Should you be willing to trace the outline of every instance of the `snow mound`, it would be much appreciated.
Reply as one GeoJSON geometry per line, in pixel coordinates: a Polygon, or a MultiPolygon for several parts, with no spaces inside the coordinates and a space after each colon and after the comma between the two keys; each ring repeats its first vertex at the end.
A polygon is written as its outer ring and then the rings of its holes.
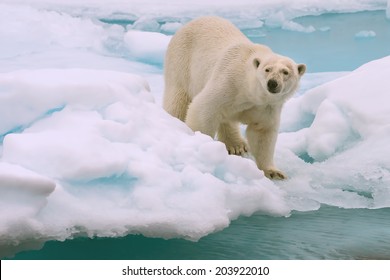
{"type": "MultiPolygon", "coordinates": [[[[223,144],[199,133],[194,133],[180,121],[170,116],[159,106],[154,103],[147,82],[138,76],[119,72],[78,69],[41,69],[0,74],[0,119],[6,120],[0,128],[4,138],[2,162],[21,170],[30,169],[36,176],[25,177],[47,200],[47,205],[34,206],[35,213],[28,216],[30,223],[24,223],[24,230],[36,236],[62,240],[81,233],[90,236],[121,236],[130,233],[141,233],[148,236],[171,237],[182,237],[194,240],[225,227],[240,215],[249,215],[258,212],[274,215],[289,215],[290,210],[284,199],[284,192],[263,176],[252,160],[228,155],[223,144]],[[57,185],[56,189],[51,185],[54,180],[57,185]]],[[[0,235],[5,243],[24,236],[15,236],[15,229],[7,225],[11,222],[15,223],[22,218],[10,213],[7,219],[0,222],[0,235]]],[[[0,165],[0,181],[9,178],[2,174],[0,165]]]]}
{"type": "Polygon", "coordinates": [[[0,32],[3,42],[0,46],[0,58],[8,58],[15,57],[19,55],[26,55],[50,49],[61,49],[65,48],[82,49],[93,49],[97,51],[102,51],[106,40],[110,38],[109,31],[110,27],[105,28],[94,23],[92,19],[86,18],[74,17],[67,14],[53,11],[44,11],[26,6],[11,6],[0,4],[0,32]],[[14,35],[19,33],[19,37],[14,35]]]}
{"type": "Polygon", "coordinates": [[[384,207],[390,207],[390,191],[388,187],[390,182],[390,158],[386,156],[390,148],[390,107],[387,101],[390,90],[387,75],[390,64],[390,56],[366,64],[351,73],[340,78],[315,88],[294,99],[286,106],[283,117],[288,119],[288,123],[307,124],[309,119],[313,121],[306,126],[302,126],[295,131],[280,134],[278,141],[280,150],[287,154],[292,152],[299,157],[294,160],[290,157],[290,164],[294,163],[294,167],[288,167],[297,179],[286,184],[297,184],[298,177],[310,176],[310,180],[303,183],[309,186],[310,192],[314,190],[322,195],[314,199],[319,202],[344,207],[365,207],[369,208],[384,207]]]}

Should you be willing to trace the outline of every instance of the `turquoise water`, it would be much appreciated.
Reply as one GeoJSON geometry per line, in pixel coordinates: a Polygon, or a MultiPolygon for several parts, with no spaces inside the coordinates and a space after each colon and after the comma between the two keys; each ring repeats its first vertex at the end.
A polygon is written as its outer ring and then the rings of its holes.
{"type": "Polygon", "coordinates": [[[295,19],[294,21],[306,27],[311,25],[317,30],[311,33],[297,32],[293,32],[277,28],[272,28],[265,26],[257,30],[249,30],[245,31],[252,41],[268,45],[277,52],[289,56],[302,63],[306,63],[308,67],[308,72],[318,72],[351,71],[369,61],[381,58],[390,54],[390,20],[386,19],[385,11],[377,11],[373,12],[362,12],[347,14],[326,14],[319,16],[308,16],[295,19]],[[354,36],[361,31],[375,31],[376,37],[359,38],[354,36]]]}
{"type": "Polygon", "coordinates": [[[14,259],[390,259],[390,223],[388,219],[390,215],[390,208],[372,210],[364,209],[342,209],[323,205],[318,211],[304,212],[297,212],[288,218],[279,218],[257,215],[250,217],[242,217],[232,223],[230,227],[220,232],[207,236],[196,242],[177,239],[167,240],[156,238],[148,238],[141,236],[129,236],[121,238],[98,238],[94,239],[80,238],[63,242],[53,241],[47,242],[41,250],[18,253],[14,259]]]}
{"type": "MultiPolygon", "coordinates": [[[[78,238],[62,242],[58,241],[47,241],[41,249],[21,252],[10,258],[15,259],[390,259],[390,208],[374,209],[344,209],[322,205],[319,210],[307,212],[293,212],[289,218],[258,215],[247,217],[241,217],[224,230],[205,237],[196,242],[179,239],[166,240],[133,235],[120,238],[78,238]]],[[[266,44],[278,52],[292,57],[297,61],[307,64],[309,72],[338,71],[350,71],[367,62],[390,54],[390,21],[386,20],[384,11],[347,14],[329,14],[299,18],[294,21],[306,26],[312,25],[317,31],[310,33],[294,32],[277,28],[264,27],[254,30],[244,30],[253,41],[266,44]],[[355,34],[363,30],[374,31],[377,36],[369,38],[356,38],[355,34]]]]}

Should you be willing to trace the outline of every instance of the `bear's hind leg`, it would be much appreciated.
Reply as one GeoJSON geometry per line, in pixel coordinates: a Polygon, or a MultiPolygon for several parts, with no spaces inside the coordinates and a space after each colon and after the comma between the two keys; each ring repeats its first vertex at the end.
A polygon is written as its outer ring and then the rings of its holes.
{"type": "Polygon", "coordinates": [[[200,93],[194,98],[189,106],[185,122],[193,131],[199,131],[204,134],[208,135],[213,138],[214,138],[220,123],[220,119],[218,115],[218,111],[213,104],[216,104],[210,100],[210,95],[204,90],[200,93]]]}
{"type": "Polygon", "coordinates": [[[174,88],[176,89],[167,90],[165,91],[163,101],[163,107],[168,113],[184,122],[186,118],[187,111],[190,103],[190,99],[186,91],[178,88],[174,88]]]}
{"type": "Polygon", "coordinates": [[[224,143],[225,144],[229,154],[236,155],[242,155],[247,152],[249,151],[248,145],[244,139],[241,136],[239,128],[239,123],[235,122],[229,122],[227,123],[221,123],[218,129],[218,140],[224,143]]]}

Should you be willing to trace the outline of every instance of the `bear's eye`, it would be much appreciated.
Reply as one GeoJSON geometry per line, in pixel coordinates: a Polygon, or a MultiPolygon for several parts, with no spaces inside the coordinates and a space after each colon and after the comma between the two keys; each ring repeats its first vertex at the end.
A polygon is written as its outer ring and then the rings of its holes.
{"type": "Polygon", "coordinates": [[[287,70],[283,70],[283,74],[286,76],[290,74],[289,73],[287,70]]]}
{"type": "Polygon", "coordinates": [[[266,72],[268,73],[272,70],[270,68],[266,68],[265,71],[266,72]]]}

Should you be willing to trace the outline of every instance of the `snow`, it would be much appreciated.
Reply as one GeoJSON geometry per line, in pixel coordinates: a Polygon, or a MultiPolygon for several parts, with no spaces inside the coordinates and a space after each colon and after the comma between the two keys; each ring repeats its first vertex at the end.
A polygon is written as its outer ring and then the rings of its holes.
{"type": "MultiPolygon", "coordinates": [[[[390,108],[386,101],[390,86],[386,79],[390,63],[390,57],[386,57],[366,64],[349,74],[308,91],[287,105],[283,116],[290,116],[289,122],[303,123],[311,114],[313,120],[310,125],[299,128],[295,131],[281,133],[278,140],[279,146],[286,153],[292,152],[301,158],[313,164],[304,164],[303,161],[291,170],[297,178],[307,176],[311,173],[311,181],[312,187],[325,186],[349,191],[353,192],[364,191],[372,194],[372,199],[362,196],[351,205],[346,200],[339,204],[334,201],[330,204],[345,207],[365,207],[369,208],[388,207],[390,200],[389,193],[390,171],[389,173],[390,161],[386,155],[390,149],[388,142],[390,125],[390,108]],[[302,170],[298,170],[297,166],[305,166],[302,170]]],[[[331,203],[324,200],[323,203],[331,203]]]]}
{"type": "Polygon", "coordinates": [[[386,10],[387,0],[360,0],[356,1],[344,0],[321,1],[317,0],[264,0],[260,2],[256,0],[245,0],[237,1],[233,0],[217,1],[202,0],[194,2],[175,0],[166,1],[152,0],[132,0],[130,6],[127,0],[112,0],[108,6],[105,0],[72,0],[68,1],[48,0],[4,0],[3,3],[20,4],[25,4],[53,11],[64,12],[82,18],[91,14],[105,20],[112,20],[118,22],[135,21],[128,27],[140,30],[157,32],[164,30],[163,24],[169,23],[171,31],[177,28],[178,24],[182,24],[195,17],[207,14],[217,15],[229,18],[241,29],[252,28],[261,25],[264,21],[272,26],[280,26],[288,30],[293,30],[303,32],[314,32],[314,26],[303,26],[295,22],[295,18],[307,15],[317,15],[325,13],[335,13],[380,10],[386,10]],[[174,22],[176,26],[172,27],[174,22]]]}
{"type": "MultiPolygon", "coordinates": [[[[121,236],[132,234],[169,238],[177,237],[195,240],[226,227],[239,216],[257,213],[287,217],[294,211],[316,210],[324,204],[346,208],[378,208],[390,206],[390,161],[388,156],[390,131],[390,107],[388,103],[390,56],[371,62],[351,72],[305,73],[300,91],[284,108],[276,152],[276,163],[291,178],[282,182],[274,182],[265,178],[252,159],[228,155],[223,144],[199,133],[194,133],[184,124],[168,115],[161,107],[163,86],[162,69],[164,54],[172,34],[190,19],[204,13],[224,15],[242,29],[250,30],[263,27],[310,34],[319,31],[333,32],[329,27],[315,27],[297,22],[300,16],[336,12],[352,12],[389,9],[389,2],[361,0],[357,1],[253,1],[200,1],[184,4],[180,1],[132,1],[131,7],[126,0],[111,1],[109,6],[102,0],[65,1],[43,0],[3,0],[0,7],[0,107],[0,248],[9,255],[11,246],[29,247],[30,241],[63,240],[77,236],[121,236]]],[[[373,31],[363,31],[363,37],[371,36],[373,31]]]]}
{"type": "Polygon", "coordinates": [[[279,27],[286,30],[303,32],[306,33],[310,33],[315,31],[315,28],[312,26],[305,27],[293,21],[287,20],[284,12],[277,12],[277,13],[273,15],[268,17],[266,21],[266,25],[274,28],[279,27]]]}
{"type": "Polygon", "coordinates": [[[41,11],[28,7],[11,6],[0,4],[0,12],[1,16],[0,21],[0,30],[3,40],[6,44],[2,43],[0,47],[0,58],[16,57],[19,54],[29,54],[45,50],[49,48],[79,48],[77,49],[93,48],[97,50],[102,48],[102,43],[105,39],[104,28],[93,23],[91,19],[76,18],[69,15],[53,11],[41,11]],[[15,34],[21,34],[22,36],[15,36],[15,34]],[[26,26],[30,28],[26,31],[26,26]]]}
{"type": "Polygon", "coordinates": [[[151,17],[140,17],[140,18],[136,20],[132,26],[127,26],[133,29],[146,31],[157,32],[159,31],[160,27],[160,25],[155,18],[151,17]]]}
{"type": "Polygon", "coordinates": [[[356,38],[371,38],[376,36],[376,35],[375,31],[369,30],[364,30],[357,32],[355,35],[356,38]]]}
{"type": "Polygon", "coordinates": [[[183,26],[184,25],[178,22],[169,22],[167,23],[166,23],[161,26],[161,30],[162,32],[170,34],[174,34],[179,28],[183,26]]]}
{"type": "Polygon", "coordinates": [[[390,0],[388,0],[387,3],[386,15],[389,20],[390,18],[390,0]]]}
{"type": "Polygon", "coordinates": [[[163,62],[165,52],[170,41],[171,36],[169,36],[156,32],[149,32],[130,30],[125,34],[124,41],[129,51],[130,56],[137,60],[143,61],[147,61],[158,64],[162,64],[163,62]]]}
{"type": "MultiPolygon", "coordinates": [[[[61,239],[69,237],[75,232],[68,232],[77,225],[88,235],[122,235],[139,232],[153,236],[173,237],[180,236],[191,239],[197,239],[209,233],[227,226],[230,220],[242,215],[249,215],[258,211],[274,215],[289,215],[289,210],[283,198],[282,191],[262,176],[251,159],[228,156],[225,146],[205,135],[195,134],[182,123],[167,114],[154,102],[147,83],[141,77],[126,73],[101,70],[71,69],[41,69],[11,72],[0,75],[0,87],[6,98],[2,99],[1,119],[12,119],[3,125],[2,133],[4,133],[2,161],[31,170],[56,182],[56,190],[50,197],[48,204],[36,217],[43,229],[36,233],[61,239]],[[58,213],[64,212],[69,213],[57,223],[58,213]],[[9,133],[10,127],[20,127],[19,131],[9,133]]],[[[13,240],[13,230],[1,221],[0,234],[13,240]]]]}

